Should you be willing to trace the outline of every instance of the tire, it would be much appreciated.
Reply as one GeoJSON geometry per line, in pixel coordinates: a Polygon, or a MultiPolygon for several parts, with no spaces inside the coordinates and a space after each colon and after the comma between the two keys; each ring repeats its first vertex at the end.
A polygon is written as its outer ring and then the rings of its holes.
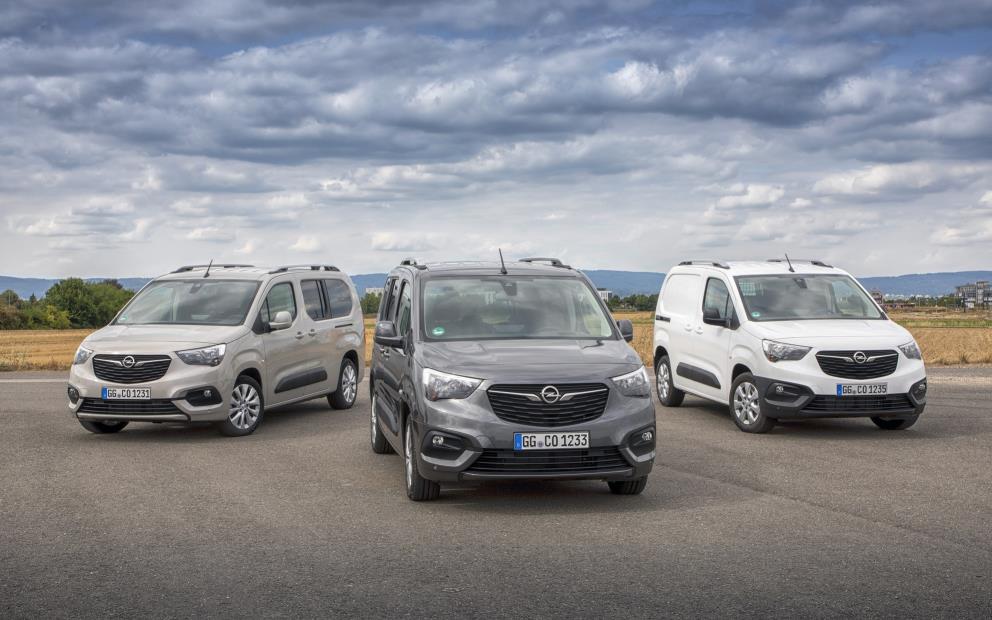
{"type": "Polygon", "coordinates": [[[903,418],[893,419],[886,419],[878,417],[872,417],[871,419],[873,423],[881,429],[886,430],[902,430],[907,429],[914,425],[917,422],[919,415],[914,415],[903,418]]]}
{"type": "Polygon", "coordinates": [[[376,408],[377,398],[373,392],[371,400],[370,413],[370,440],[372,451],[377,454],[388,454],[393,452],[392,447],[382,434],[379,425],[376,408]]]}
{"type": "Polygon", "coordinates": [[[339,373],[338,384],[338,389],[327,397],[328,403],[333,409],[340,410],[350,409],[354,404],[356,400],[358,391],[358,379],[357,368],[355,364],[351,359],[345,358],[342,363],[339,373]]]}
{"type": "Polygon", "coordinates": [[[412,422],[408,421],[404,429],[404,461],[406,480],[406,487],[408,498],[414,501],[431,501],[437,499],[440,493],[440,487],[439,483],[421,477],[415,464],[419,450],[413,438],[412,422]]]}
{"type": "Polygon", "coordinates": [[[242,375],[238,377],[229,399],[229,417],[218,424],[218,429],[224,435],[233,437],[249,435],[255,431],[262,422],[264,415],[264,402],[261,387],[255,380],[250,377],[242,375]]]}
{"type": "Polygon", "coordinates": [[[775,420],[766,416],[761,407],[761,400],[758,388],[751,373],[743,373],[734,380],[731,388],[729,406],[731,414],[740,430],[751,433],[765,433],[772,429],[775,424],[775,420]]]}
{"type": "Polygon", "coordinates": [[[656,388],[660,403],[667,407],[677,407],[681,405],[685,396],[685,392],[674,387],[669,357],[666,355],[659,358],[656,362],[655,366],[656,388]]]}
{"type": "Polygon", "coordinates": [[[124,420],[114,421],[101,421],[79,420],[82,427],[88,431],[95,434],[110,434],[119,432],[125,428],[129,422],[124,420]]]}
{"type": "Polygon", "coordinates": [[[608,485],[611,493],[617,495],[637,495],[642,493],[646,486],[648,477],[644,476],[637,479],[629,481],[608,481],[608,485]]]}

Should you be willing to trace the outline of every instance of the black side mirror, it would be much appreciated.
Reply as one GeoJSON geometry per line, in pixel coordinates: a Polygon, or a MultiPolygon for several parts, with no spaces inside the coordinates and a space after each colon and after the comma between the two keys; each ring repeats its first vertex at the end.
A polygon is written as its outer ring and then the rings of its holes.
{"type": "Polygon", "coordinates": [[[728,328],[732,328],[732,319],[728,317],[721,317],[718,310],[715,308],[703,308],[703,322],[706,324],[728,328]]]}
{"type": "Polygon", "coordinates": [[[631,321],[626,319],[622,319],[617,321],[617,325],[621,334],[623,338],[626,342],[630,342],[633,340],[634,334],[633,326],[631,321]]]}
{"type": "Polygon", "coordinates": [[[397,335],[395,323],[391,321],[380,321],[376,323],[374,337],[374,342],[379,345],[391,347],[398,347],[402,345],[402,338],[397,335]]]}

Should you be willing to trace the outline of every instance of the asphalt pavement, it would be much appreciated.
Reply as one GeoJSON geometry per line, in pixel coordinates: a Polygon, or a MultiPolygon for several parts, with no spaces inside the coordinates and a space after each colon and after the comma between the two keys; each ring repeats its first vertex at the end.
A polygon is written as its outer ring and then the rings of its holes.
{"type": "Polygon", "coordinates": [[[469,484],[444,488],[438,502],[417,504],[405,498],[401,458],[369,450],[367,384],[352,411],[333,411],[322,399],[270,413],[254,436],[231,439],[209,428],[132,424],[119,435],[91,435],[65,410],[63,373],[0,373],[0,617],[231,616],[549,617],[556,616],[992,617],[992,368],[931,369],[930,405],[918,424],[908,431],[882,432],[865,419],[792,422],[759,437],[739,432],[723,408],[689,397],[680,409],[657,408],[659,444],[656,467],[643,496],[613,496],[602,482],[469,484]]]}

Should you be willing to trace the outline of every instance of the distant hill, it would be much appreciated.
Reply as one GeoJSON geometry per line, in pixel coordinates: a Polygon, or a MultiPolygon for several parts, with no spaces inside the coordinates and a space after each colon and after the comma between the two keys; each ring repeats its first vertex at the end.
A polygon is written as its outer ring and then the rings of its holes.
{"type": "MultiPolygon", "coordinates": [[[[992,271],[963,271],[859,278],[868,290],[878,289],[889,295],[929,295],[936,296],[953,293],[955,286],[980,280],[992,280],[992,271]]],[[[621,297],[637,293],[646,294],[657,294],[664,279],[664,273],[609,270],[583,270],[598,288],[609,289],[621,297]]],[[[0,276],[0,291],[12,289],[23,299],[33,294],[40,298],[59,279],[23,278],[0,276]]],[[[386,279],[386,273],[352,275],[352,280],[361,296],[368,287],[381,287],[386,279]]],[[[118,278],[119,282],[128,289],[137,290],[148,282],[149,278],[118,278]]],[[[88,278],[89,281],[100,281],[105,278],[88,278]]]]}

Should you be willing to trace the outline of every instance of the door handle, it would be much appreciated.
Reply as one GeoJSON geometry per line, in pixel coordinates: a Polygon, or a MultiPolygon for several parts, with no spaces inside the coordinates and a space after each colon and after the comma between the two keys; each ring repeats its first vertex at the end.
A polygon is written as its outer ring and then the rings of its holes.
{"type": "Polygon", "coordinates": [[[700,334],[704,333],[703,332],[703,330],[702,326],[697,326],[695,329],[695,333],[700,334]]]}
{"type": "Polygon", "coordinates": [[[315,329],[310,329],[309,332],[308,332],[311,337],[315,336],[317,332],[316,331],[315,329]]]}
{"type": "Polygon", "coordinates": [[[388,359],[390,355],[389,351],[386,347],[380,346],[379,349],[380,352],[385,359],[388,359]]]}
{"type": "Polygon", "coordinates": [[[297,339],[301,339],[305,336],[304,335],[302,331],[299,331],[295,334],[295,338],[297,339]]]}
{"type": "Polygon", "coordinates": [[[685,323],[684,325],[684,329],[687,331],[691,331],[692,329],[692,324],[690,323],[685,323]]]}

